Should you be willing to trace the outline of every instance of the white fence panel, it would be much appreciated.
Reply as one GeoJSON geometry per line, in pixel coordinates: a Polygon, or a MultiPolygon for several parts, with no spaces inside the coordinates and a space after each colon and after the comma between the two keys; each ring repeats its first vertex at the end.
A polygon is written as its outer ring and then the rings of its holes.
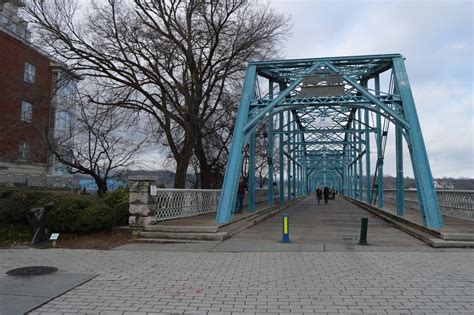
{"type": "MultiPolygon", "coordinates": [[[[441,211],[443,215],[462,219],[474,221],[474,191],[462,190],[438,190],[436,192],[441,211]]],[[[414,208],[419,209],[418,198],[416,190],[404,190],[405,205],[414,208]]],[[[396,203],[396,190],[384,190],[384,198],[387,202],[396,203]]]]}
{"type": "MultiPolygon", "coordinates": [[[[168,189],[157,189],[157,194],[155,198],[155,215],[156,221],[160,221],[178,218],[188,217],[208,213],[215,212],[218,206],[221,190],[207,189],[168,189]]],[[[262,189],[256,189],[256,202],[262,202],[267,201],[267,188],[262,189]]],[[[278,189],[273,189],[274,203],[278,202],[278,189]]],[[[248,204],[246,197],[244,200],[244,205],[248,204]]]]}

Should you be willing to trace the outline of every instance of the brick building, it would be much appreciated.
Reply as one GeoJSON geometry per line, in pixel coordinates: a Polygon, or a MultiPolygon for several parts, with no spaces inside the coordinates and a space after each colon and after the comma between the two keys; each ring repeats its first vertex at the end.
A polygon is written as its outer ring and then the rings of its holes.
{"type": "Polygon", "coordinates": [[[65,115],[55,110],[56,98],[52,97],[56,80],[62,68],[51,57],[29,42],[30,34],[27,28],[27,24],[18,14],[18,9],[23,5],[21,0],[0,0],[0,172],[4,173],[19,174],[43,175],[55,173],[65,173],[58,166],[54,167],[51,156],[48,151],[48,137],[57,132],[54,128],[57,117],[64,119],[65,115]]]}

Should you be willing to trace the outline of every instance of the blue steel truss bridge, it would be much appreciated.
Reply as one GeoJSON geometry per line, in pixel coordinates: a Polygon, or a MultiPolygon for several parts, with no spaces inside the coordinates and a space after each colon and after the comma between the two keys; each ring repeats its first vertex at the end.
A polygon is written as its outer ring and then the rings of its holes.
{"type": "Polygon", "coordinates": [[[267,128],[268,158],[268,199],[271,206],[277,199],[281,203],[309,194],[320,186],[327,186],[341,194],[378,207],[383,208],[383,170],[384,156],[389,127],[395,130],[396,171],[397,183],[397,214],[403,217],[404,211],[403,155],[404,141],[409,151],[424,225],[430,228],[439,228],[443,225],[428,158],[403,56],[399,54],[375,55],[252,62],[248,65],[232,141],[229,159],[216,218],[217,223],[231,222],[244,158],[244,151],[248,149],[248,167],[249,211],[255,211],[255,183],[256,129],[267,128]],[[376,159],[371,159],[370,152],[376,152],[376,159]],[[274,196],[274,187],[278,188],[278,196],[274,196]],[[277,171],[274,167],[276,161],[279,166],[277,171]]]}

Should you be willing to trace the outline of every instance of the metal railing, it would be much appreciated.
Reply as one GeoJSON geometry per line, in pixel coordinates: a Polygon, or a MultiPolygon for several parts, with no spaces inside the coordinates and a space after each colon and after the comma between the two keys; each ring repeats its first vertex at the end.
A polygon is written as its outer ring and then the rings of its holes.
{"type": "MultiPolygon", "coordinates": [[[[155,217],[156,221],[160,221],[172,219],[188,217],[208,213],[215,212],[218,206],[221,190],[211,189],[168,189],[157,189],[157,194],[155,198],[155,217]]],[[[256,202],[267,201],[267,188],[262,189],[256,189],[256,202]]],[[[278,189],[274,189],[273,192],[275,203],[278,199],[278,189]]],[[[244,205],[248,204],[246,198],[244,200],[244,205]]]]}
{"type": "MultiPolygon", "coordinates": [[[[443,215],[462,219],[474,221],[474,191],[462,190],[437,190],[436,192],[441,211],[443,215]]],[[[416,190],[405,190],[404,195],[405,205],[419,210],[418,198],[416,190]]],[[[384,201],[391,203],[396,203],[396,190],[384,190],[384,201]]]]}
{"type": "Polygon", "coordinates": [[[3,27],[13,33],[20,37],[29,41],[31,37],[31,34],[29,30],[28,32],[26,21],[20,18],[16,17],[9,16],[5,11],[0,11],[0,27],[3,27]]]}
{"type": "Polygon", "coordinates": [[[42,175],[20,174],[4,173],[0,173],[0,186],[6,186],[29,187],[43,187],[66,188],[72,188],[72,176],[42,175]]]}

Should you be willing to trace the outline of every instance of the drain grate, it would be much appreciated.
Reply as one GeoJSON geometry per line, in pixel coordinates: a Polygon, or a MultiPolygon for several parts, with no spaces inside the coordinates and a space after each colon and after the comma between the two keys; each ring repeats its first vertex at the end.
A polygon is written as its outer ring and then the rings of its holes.
{"type": "Polygon", "coordinates": [[[30,266],[26,267],[23,267],[10,270],[6,272],[7,275],[14,276],[35,276],[48,274],[56,272],[58,270],[56,267],[46,266],[30,266]]]}
{"type": "Polygon", "coordinates": [[[357,237],[353,235],[338,235],[337,238],[342,240],[345,241],[352,241],[357,240],[357,237]]]}

